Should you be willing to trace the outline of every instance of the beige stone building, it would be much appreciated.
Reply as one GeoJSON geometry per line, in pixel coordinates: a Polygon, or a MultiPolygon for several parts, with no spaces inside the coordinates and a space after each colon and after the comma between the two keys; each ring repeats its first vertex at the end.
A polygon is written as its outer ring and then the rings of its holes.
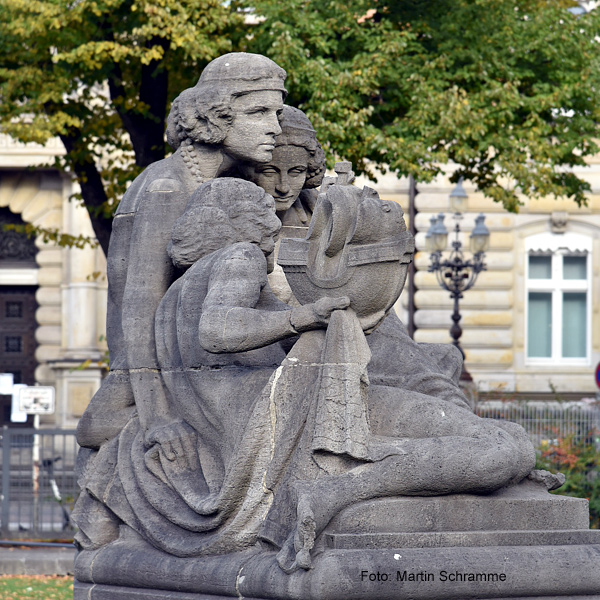
{"type": "MultiPolygon", "coordinates": [[[[600,357],[600,158],[579,173],[589,180],[593,189],[586,209],[562,200],[525,201],[519,214],[510,214],[467,185],[468,203],[461,225],[466,242],[476,215],[483,211],[491,234],[491,247],[486,256],[488,271],[481,273],[474,288],[466,292],[461,304],[463,335],[461,341],[467,357],[467,366],[481,392],[529,398],[552,395],[553,388],[564,397],[575,399],[595,394],[594,371],[600,357]]],[[[100,248],[69,249],[0,233],[0,372],[14,372],[15,382],[56,386],[56,413],[43,418],[42,424],[73,427],[102,379],[103,369],[106,293],[105,260],[100,248]]],[[[45,166],[61,148],[59,141],[45,147],[22,145],[0,135],[0,222],[29,223],[77,235],[93,235],[86,210],[70,198],[74,187],[69,177],[45,166]]],[[[425,249],[425,236],[431,217],[443,211],[449,231],[453,224],[448,196],[453,186],[442,176],[430,184],[420,184],[416,202],[416,253],[415,338],[422,342],[449,342],[451,305],[450,295],[439,287],[433,274],[428,272],[429,256],[425,249]]],[[[359,180],[377,189],[384,198],[397,200],[408,213],[408,182],[388,175],[380,177],[377,184],[359,180]]],[[[10,422],[10,398],[2,395],[2,425],[10,422]]],[[[402,319],[407,319],[407,292],[397,306],[402,319]]]]}
{"type": "MultiPolygon", "coordinates": [[[[69,427],[73,427],[100,383],[103,370],[100,364],[105,351],[104,343],[106,294],[105,261],[100,248],[69,249],[39,240],[29,241],[20,236],[0,231],[0,373],[12,372],[16,383],[47,385],[54,386],[56,391],[56,414],[42,417],[42,424],[69,427]]],[[[58,139],[44,147],[20,144],[5,136],[0,136],[0,223],[27,223],[77,235],[93,235],[88,214],[76,201],[69,201],[74,187],[69,177],[45,166],[63,149],[58,139]]],[[[0,396],[2,425],[10,422],[10,396],[0,396]]]]}
{"type": "MultiPolygon", "coordinates": [[[[539,200],[521,199],[524,203],[518,214],[511,214],[465,183],[468,201],[461,224],[463,248],[469,249],[468,237],[478,214],[484,213],[490,233],[490,248],[486,255],[487,271],[481,273],[474,287],[465,293],[460,305],[463,332],[461,343],[465,352],[467,367],[483,396],[538,398],[554,398],[555,392],[565,399],[578,399],[596,394],[594,373],[600,358],[600,156],[583,168],[576,173],[590,182],[592,189],[587,207],[579,208],[574,202],[550,198],[539,200]]],[[[425,237],[432,216],[443,212],[451,243],[453,223],[449,195],[454,186],[444,176],[431,183],[418,185],[419,193],[416,197],[416,246],[415,340],[422,342],[449,342],[452,306],[450,295],[439,286],[433,273],[428,272],[431,257],[425,249],[425,237]]],[[[408,182],[384,175],[374,186],[384,198],[397,200],[408,213],[408,182]]],[[[407,319],[408,294],[404,293],[398,310],[403,319],[407,319]]]]}

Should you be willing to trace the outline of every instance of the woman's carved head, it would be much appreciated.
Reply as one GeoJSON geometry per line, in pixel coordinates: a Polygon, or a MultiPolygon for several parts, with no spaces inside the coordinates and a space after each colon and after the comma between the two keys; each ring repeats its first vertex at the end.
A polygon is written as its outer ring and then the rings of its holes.
{"type": "Polygon", "coordinates": [[[311,189],[316,188],[321,185],[326,168],[324,151],[317,139],[315,130],[304,112],[296,108],[285,105],[280,120],[282,132],[276,139],[276,147],[283,146],[293,146],[304,148],[308,153],[307,171],[304,189],[311,189]]]}
{"type": "Polygon", "coordinates": [[[321,183],[325,172],[325,155],[316,137],[316,133],[307,117],[301,110],[288,106],[284,106],[280,121],[282,132],[277,136],[271,160],[266,163],[247,164],[244,168],[244,174],[274,197],[277,211],[282,212],[288,209],[296,200],[303,189],[317,188],[321,183]]]}

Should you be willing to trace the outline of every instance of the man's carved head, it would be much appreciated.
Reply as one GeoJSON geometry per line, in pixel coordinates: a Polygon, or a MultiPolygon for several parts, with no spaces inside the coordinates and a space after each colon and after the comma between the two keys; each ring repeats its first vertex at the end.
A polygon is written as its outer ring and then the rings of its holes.
{"type": "Polygon", "coordinates": [[[284,86],[286,72],[270,59],[261,55],[246,53],[230,53],[213,60],[204,70],[196,86],[183,91],[174,101],[168,118],[167,139],[170,145],[175,149],[185,140],[206,144],[219,144],[223,142],[233,121],[234,112],[232,106],[235,98],[254,92],[281,92],[283,100],[287,92],[284,86]]]}
{"type": "Polygon", "coordinates": [[[201,258],[217,250],[238,242],[248,242],[257,244],[267,255],[274,250],[274,238],[282,225],[275,213],[275,204],[273,198],[253,183],[235,178],[218,178],[203,184],[194,192],[183,214],[175,223],[167,252],[177,267],[187,268],[201,258]]]}

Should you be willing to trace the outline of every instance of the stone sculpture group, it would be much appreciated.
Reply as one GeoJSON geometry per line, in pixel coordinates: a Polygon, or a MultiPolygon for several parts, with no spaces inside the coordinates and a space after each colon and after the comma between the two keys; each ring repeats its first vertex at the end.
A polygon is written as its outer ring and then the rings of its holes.
{"type": "Polygon", "coordinates": [[[360,572],[371,572],[368,534],[397,533],[392,523],[376,523],[429,506],[426,498],[490,498],[519,489],[518,497],[543,504],[559,478],[533,472],[536,452],[521,426],[476,417],[457,384],[463,359],[453,345],[415,344],[392,309],[402,290],[415,247],[398,204],[381,200],[375,190],[355,187],[349,163],[337,164],[337,177],[325,177],[325,156],[309,120],[300,110],[285,105],[285,71],[264,56],[240,53],[224,55],[207,65],[195,87],[184,91],[173,103],[166,136],[175,153],[145,169],[125,194],[115,217],[108,258],[109,291],[107,332],[111,369],[78,426],[80,495],[73,517],[78,525],[75,598],[130,599],[171,598],[400,598],[403,581],[386,595],[360,572]],[[344,576],[348,591],[339,582],[343,535],[363,536],[365,568],[344,576]]]}

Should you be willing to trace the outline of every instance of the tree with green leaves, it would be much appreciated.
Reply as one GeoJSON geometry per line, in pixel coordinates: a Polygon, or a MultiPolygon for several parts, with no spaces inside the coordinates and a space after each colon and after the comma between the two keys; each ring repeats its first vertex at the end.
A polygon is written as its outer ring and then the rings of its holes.
{"type": "Polygon", "coordinates": [[[263,17],[247,47],[268,55],[288,71],[289,102],[306,110],[328,152],[352,161],[364,173],[383,166],[400,175],[412,175],[418,180],[430,181],[449,163],[456,163],[455,182],[461,176],[474,182],[480,190],[512,211],[519,209],[518,193],[533,197],[552,195],[571,198],[582,205],[590,185],[573,174],[569,167],[585,165],[585,158],[598,153],[597,129],[600,118],[600,10],[579,17],[566,10],[576,2],[549,0],[426,0],[386,2],[382,1],[300,0],[283,3],[276,0],[247,0],[263,17]]]}
{"type": "Polygon", "coordinates": [[[372,173],[376,167],[428,182],[449,163],[457,164],[454,179],[462,176],[509,210],[518,210],[520,193],[533,197],[552,195],[584,203],[590,186],[570,170],[598,152],[595,136],[600,114],[600,10],[577,17],[566,9],[577,4],[570,0],[355,0],[232,0],[0,0],[0,128],[20,140],[42,142],[57,134],[68,151],[60,163],[71,170],[81,186],[81,197],[91,212],[94,229],[103,248],[107,248],[111,214],[127,183],[151,162],[165,156],[164,121],[171,100],[183,89],[193,84],[205,63],[222,52],[240,50],[264,53],[288,71],[289,103],[307,111],[331,160],[342,157],[353,162],[358,172],[372,173]]]}
{"type": "Polygon", "coordinates": [[[165,156],[165,123],[170,100],[184,88],[194,85],[204,66],[215,57],[232,49],[231,35],[240,29],[244,17],[217,0],[0,0],[0,129],[21,141],[44,143],[53,136],[60,137],[66,150],[65,156],[57,159],[58,166],[72,171],[81,189],[81,198],[89,210],[97,239],[106,253],[111,229],[111,216],[128,183],[145,167],[165,156]]]}

